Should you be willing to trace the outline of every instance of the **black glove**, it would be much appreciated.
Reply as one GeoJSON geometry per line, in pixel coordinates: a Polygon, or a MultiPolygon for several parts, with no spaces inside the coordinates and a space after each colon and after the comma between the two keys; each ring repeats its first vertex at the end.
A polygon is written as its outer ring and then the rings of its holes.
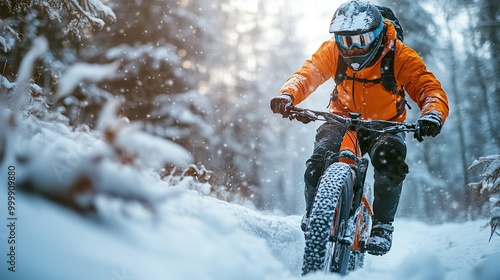
{"type": "Polygon", "coordinates": [[[418,119],[416,124],[414,136],[419,142],[422,142],[424,136],[430,136],[434,137],[440,133],[442,126],[442,119],[438,114],[434,112],[430,112],[418,119]]]}
{"type": "Polygon", "coordinates": [[[271,99],[270,103],[270,107],[273,112],[277,114],[281,114],[285,117],[287,117],[289,109],[293,104],[293,98],[290,94],[286,93],[283,93],[271,99]]]}

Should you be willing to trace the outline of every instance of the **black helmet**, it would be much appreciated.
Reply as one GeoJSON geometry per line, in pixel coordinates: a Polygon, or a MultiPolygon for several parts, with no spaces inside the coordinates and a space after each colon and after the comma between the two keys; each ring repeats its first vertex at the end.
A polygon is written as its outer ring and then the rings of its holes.
{"type": "Polygon", "coordinates": [[[330,33],[334,33],[336,42],[339,47],[340,53],[342,57],[349,67],[356,71],[363,69],[375,60],[376,55],[383,40],[383,18],[380,12],[376,6],[370,3],[356,0],[352,0],[343,4],[338,8],[333,17],[330,26],[330,33]],[[345,52],[355,46],[361,49],[370,46],[369,51],[363,55],[349,56],[345,52]]]}

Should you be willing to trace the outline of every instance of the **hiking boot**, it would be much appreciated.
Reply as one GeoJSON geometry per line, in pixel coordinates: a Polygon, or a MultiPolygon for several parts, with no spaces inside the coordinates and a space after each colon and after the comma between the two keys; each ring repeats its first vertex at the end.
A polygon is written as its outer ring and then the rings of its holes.
{"type": "Polygon", "coordinates": [[[301,230],[305,233],[307,231],[309,223],[309,218],[306,213],[302,218],[301,223],[301,230]]]}
{"type": "Polygon", "coordinates": [[[392,241],[392,234],[394,227],[389,223],[384,223],[377,221],[372,226],[371,234],[366,243],[365,248],[368,253],[374,255],[383,255],[387,253],[391,249],[392,241]]]}

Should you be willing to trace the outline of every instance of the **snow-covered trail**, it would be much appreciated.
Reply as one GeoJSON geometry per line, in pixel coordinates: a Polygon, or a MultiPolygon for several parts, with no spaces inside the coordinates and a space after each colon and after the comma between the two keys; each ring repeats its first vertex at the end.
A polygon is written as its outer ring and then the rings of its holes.
{"type": "MultiPolygon", "coordinates": [[[[239,205],[223,202],[196,192],[172,188],[170,197],[159,207],[156,214],[149,213],[136,204],[121,201],[108,197],[99,197],[103,206],[97,215],[83,216],[36,195],[17,193],[18,206],[17,251],[16,273],[9,272],[4,260],[0,266],[0,279],[52,279],[100,279],[104,280],[173,279],[300,279],[300,271],[303,243],[302,233],[299,228],[300,216],[281,216],[258,211],[239,205]]],[[[449,280],[500,279],[500,238],[495,238],[488,244],[488,229],[480,230],[487,220],[455,224],[431,226],[416,221],[398,220],[395,224],[396,229],[393,250],[384,257],[367,256],[364,268],[350,274],[343,279],[444,279],[449,280]]],[[[304,279],[341,279],[338,275],[318,274],[309,275],[304,279]]],[[[6,245],[2,237],[0,245],[1,258],[6,259],[6,245]]]]}
{"type": "MultiPolygon", "coordinates": [[[[309,279],[380,279],[388,280],[395,279],[445,279],[449,280],[482,279],[500,280],[500,240],[497,238],[488,243],[489,227],[484,228],[488,220],[482,220],[463,223],[449,223],[441,225],[429,225],[419,221],[399,220],[394,223],[395,228],[393,248],[386,256],[378,256],[366,255],[364,268],[344,277],[333,275],[325,275],[318,273],[304,278],[309,279]]],[[[247,209],[246,215],[240,215],[240,221],[249,232],[266,239],[273,255],[291,272],[291,279],[299,278],[301,266],[304,242],[299,227],[301,216],[295,216],[284,217],[269,215],[264,215],[247,209]]]]}

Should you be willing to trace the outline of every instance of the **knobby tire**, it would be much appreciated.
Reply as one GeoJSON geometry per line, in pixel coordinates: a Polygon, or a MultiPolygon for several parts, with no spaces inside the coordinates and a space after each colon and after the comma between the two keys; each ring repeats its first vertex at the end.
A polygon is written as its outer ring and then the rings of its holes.
{"type": "Polygon", "coordinates": [[[348,269],[349,259],[351,251],[349,245],[342,241],[348,222],[349,217],[350,205],[353,196],[352,192],[354,183],[352,170],[348,164],[337,162],[329,166],[321,177],[314,203],[310,216],[308,229],[305,233],[305,246],[302,271],[304,276],[308,272],[321,270],[327,272],[336,272],[342,274],[346,274],[348,269]]]}

